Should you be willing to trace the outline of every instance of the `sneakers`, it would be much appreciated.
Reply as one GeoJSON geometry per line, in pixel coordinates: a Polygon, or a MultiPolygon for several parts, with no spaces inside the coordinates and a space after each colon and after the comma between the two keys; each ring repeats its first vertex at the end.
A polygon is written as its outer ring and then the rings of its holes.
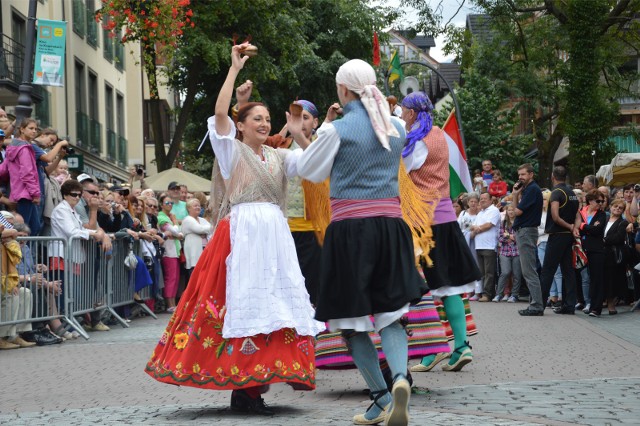
{"type": "Polygon", "coordinates": [[[409,383],[403,374],[398,374],[395,379],[392,391],[393,403],[390,411],[384,422],[384,426],[406,426],[409,422],[409,401],[411,393],[411,388],[409,383]]]}
{"type": "Polygon", "coordinates": [[[585,305],[582,303],[578,303],[575,305],[575,309],[577,310],[581,310],[584,309],[585,305]]]}
{"type": "Polygon", "coordinates": [[[100,322],[92,327],[93,331],[109,331],[110,329],[108,326],[101,322],[100,322]]]}
{"type": "Polygon", "coordinates": [[[587,314],[591,317],[599,318],[600,317],[600,313],[593,311],[592,311],[587,314]]]}
{"type": "Polygon", "coordinates": [[[492,302],[500,302],[502,299],[500,295],[496,295],[492,300],[492,302]]]}
{"type": "Polygon", "coordinates": [[[473,296],[469,298],[469,301],[477,301],[481,298],[480,297],[478,294],[474,294],[473,296]]]}
{"type": "Polygon", "coordinates": [[[567,306],[562,306],[558,307],[555,307],[553,308],[553,312],[557,314],[571,315],[575,315],[575,310],[570,308],[567,306]]]}
{"type": "Polygon", "coordinates": [[[583,313],[587,314],[590,313],[591,309],[591,305],[589,304],[587,304],[583,310],[583,313]]]}
{"type": "Polygon", "coordinates": [[[529,308],[526,309],[517,311],[522,316],[543,316],[544,314],[545,313],[541,310],[533,310],[529,308]]]}
{"type": "Polygon", "coordinates": [[[485,295],[484,295],[478,299],[478,302],[488,302],[492,300],[490,298],[485,295]]]}
{"type": "Polygon", "coordinates": [[[21,347],[17,344],[12,343],[8,341],[4,338],[0,338],[0,350],[1,350],[17,349],[21,347]]]}
{"type": "Polygon", "coordinates": [[[514,303],[518,302],[518,297],[516,296],[511,295],[507,300],[508,303],[514,303]]]}

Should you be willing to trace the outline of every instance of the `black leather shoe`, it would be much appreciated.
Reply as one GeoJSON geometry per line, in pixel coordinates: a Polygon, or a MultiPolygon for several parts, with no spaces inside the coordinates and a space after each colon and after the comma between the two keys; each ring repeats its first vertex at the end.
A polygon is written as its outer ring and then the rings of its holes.
{"type": "Polygon", "coordinates": [[[231,409],[240,412],[270,416],[275,414],[273,410],[266,406],[266,405],[262,397],[252,398],[243,390],[233,390],[231,398],[231,409]]]}
{"type": "Polygon", "coordinates": [[[567,306],[562,306],[558,308],[553,307],[553,312],[557,314],[571,315],[575,315],[575,309],[573,309],[567,306]]]}
{"type": "Polygon", "coordinates": [[[526,309],[517,311],[522,316],[543,316],[544,314],[545,313],[541,310],[532,310],[528,308],[526,309]]]}
{"type": "Polygon", "coordinates": [[[36,343],[37,346],[45,346],[55,344],[59,344],[63,342],[63,338],[53,335],[48,329],[44,328],[45,329],[34,330],[26,332],[21,333],[22,338],[26,341],[36,343]]]}

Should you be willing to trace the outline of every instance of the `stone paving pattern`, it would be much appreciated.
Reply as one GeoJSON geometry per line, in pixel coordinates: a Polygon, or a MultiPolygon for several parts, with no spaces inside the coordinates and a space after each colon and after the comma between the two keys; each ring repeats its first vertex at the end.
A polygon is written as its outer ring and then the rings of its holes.
{"type": "MultiPolygon", "coordinates": [[[[590,318],[580,312],[576,316],[555,315],[548,309],[544,317],[521,317],[515,312],[525,304],[472,303],[472,309],[480,334],[471,338],[475,360],[460,373],[447,373],[440,370],[414,375],[417,393],[411,399],[411,425],[533,425],[587,425],[640,424],[640,313],[621,308],[619,315],[590,318]]],[[[366,409],[370,402],[362,389],[366,386],[356,370],[318,372],[317,390],[310,392],[297,392],[282,384],[273,385],[264,400],[277,411],[274,417],[238,415],[228,409],[229,393],[166,385],[153,381],[142,370],[168,320],[168,315],[160,315],[157,321],[150,318],[134,320],[128,330],[115,325],[110,332],[91,333],[88,342],[81,339],[57,345],[0,352],[0,424],[19,425],[152,424],[156,425],[203,424],[228,425],[349,425],[354,415],[366,409]]]]}

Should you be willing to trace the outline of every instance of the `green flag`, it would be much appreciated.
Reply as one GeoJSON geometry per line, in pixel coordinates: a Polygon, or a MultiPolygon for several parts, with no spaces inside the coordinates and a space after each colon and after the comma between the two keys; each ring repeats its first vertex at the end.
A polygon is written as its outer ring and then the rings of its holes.
{"type": "Polygon", "coordinates": [[[389,76],[389,83],[393,84],[392,83],[399,78],[401,82],[405,78],[400,64],[400,60],[397,54],[397,49],[393,53],[388,70],[389,76]]]}

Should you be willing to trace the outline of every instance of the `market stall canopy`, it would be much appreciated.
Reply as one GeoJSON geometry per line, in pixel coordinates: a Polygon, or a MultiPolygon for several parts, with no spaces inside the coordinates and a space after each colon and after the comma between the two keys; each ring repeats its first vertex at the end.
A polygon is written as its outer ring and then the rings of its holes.
{"type": "Polygon", "coordinates": [[[196,175],[177,168],[172,168],[149,177],[145,179],[146,184],[155,191],[166,191],[170,182],[176,182],[187,187],[190,192],[202,192],[209,193],[211,189],[211,182],[208,180],[196,175]]]}
{"type": "Polygon", "coordinates": [[[640,153],[620,153],[613,158],[609,166],[609,169],[604,172],[604,184],[609,186],[618,187],[628,184],[633,184],[640,183],[640,153]]]}
{"type": "Polygon", "coordinates": [[[598,177],[598,182],[602,184],[606,181],[606,178],[609,173],[610,169],[610,165],[605,165],[601,166],[596,174],[597,179],[598,177]]]}

